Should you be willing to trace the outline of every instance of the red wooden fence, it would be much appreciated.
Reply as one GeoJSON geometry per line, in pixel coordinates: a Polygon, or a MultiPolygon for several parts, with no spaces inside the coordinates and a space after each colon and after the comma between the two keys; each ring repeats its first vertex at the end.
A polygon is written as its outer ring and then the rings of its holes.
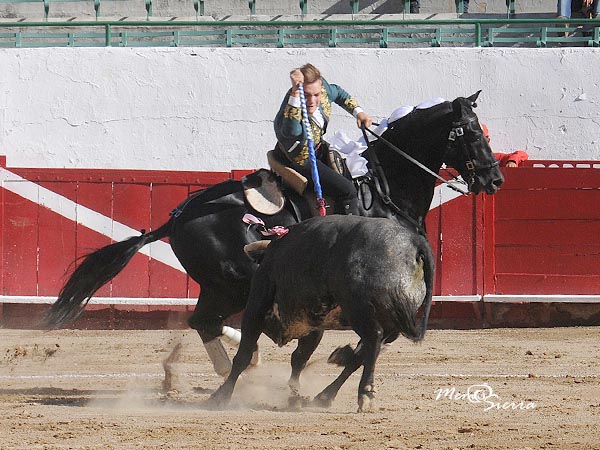
{"type": "Polygon", "coordinates": [[[485,276],[484,294],[600,294],[600,164],[591,162],[577,162],[581,167],[573,167],[574,163],[562,162],[548,163],[532,162],[526,167],[507,171],[506,182],[496,196],[486,198],[486,215],[484,219],[486,239],[486,257],[483,272],[485,276]]]}
{"type": "MultiPolygon", "coordinates": [[[[429,237],[436,256],[435,296],[467,296],[495,294],[537,295],[541,294],[600,295],[600,163],[579,163],[588,167],[571,167],[576,163],[531,161],[526,167],[505,170],[506,183],[496,196],[472,196],[456,198],[433,207],[427,219],[429,237]]],[[[248,171],[216,172],[6,168],[4,163],[1,177],[0,228],[2,239],[0,246],[0,290],[6,304],[12,296],[55,297],[64,281],[65,273],[75,259],[90,251],[111,242],[112,230],[124,225],[132,229],[130,235],[142,229],[156,228],[168,219],[169,212],[191,192],[230,178],[238,178],[248,171]]],[[[97,297],[156,298],[197,298],[200,288],[179,269],[139,252],[120,275],[98,293],[97,297]]]]}

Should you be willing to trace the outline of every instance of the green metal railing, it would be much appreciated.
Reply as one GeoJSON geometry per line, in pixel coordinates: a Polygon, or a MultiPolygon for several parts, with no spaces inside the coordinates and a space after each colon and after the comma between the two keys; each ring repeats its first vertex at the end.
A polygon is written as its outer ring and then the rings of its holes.
{"type": "Polygon", "coordinates": [[[497,46],[544,47],[559,45],[598,47],[600,43],[600,20],[582,19],[501,19],[459,19],[455,20],[405,20],[267,21],[110,21],[32,22],[0,22],[0,47],[82,47],[103,46],[126,47],[161,46],[262,47],[379,47],[377,48],[438,46],[484,47],[497,46]]]}

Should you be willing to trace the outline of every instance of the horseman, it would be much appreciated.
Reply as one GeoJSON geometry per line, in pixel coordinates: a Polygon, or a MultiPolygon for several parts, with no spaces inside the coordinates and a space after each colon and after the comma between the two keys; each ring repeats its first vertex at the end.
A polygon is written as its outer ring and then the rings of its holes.
{"type": "Polygon", "coordinates": [[[311,64],[307,64],[290,72],[292,87],[286,94],[274,121],[274,125],[277,141],[274,153],[279,162],[299,172],[308,179],[312,179],[307,134],[302,125],[302,114],[299,85],[303,85],[315,149],[317,156],[317,164],[321,184],[326,195],[334,198],[334,213],[359,215],[357,193],[352,181],[322,162],[322,156],[329,152],[328,145],[323,139],[332,111],[332,102],[337,104],[355,117],[359,128],[363,125],[367,128],[371,126],[372,120],[368,114],[362,110],[355,99],[347,92],[337,85],[328,83],[321,75],[320,70],[311,64]]]}

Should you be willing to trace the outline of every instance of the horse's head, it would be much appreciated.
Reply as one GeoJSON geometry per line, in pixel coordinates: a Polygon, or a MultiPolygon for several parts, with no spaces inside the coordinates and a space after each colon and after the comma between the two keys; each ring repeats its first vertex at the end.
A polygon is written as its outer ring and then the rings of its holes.
{"type": "Polygon", "coordinates": [[[445,157],[446,163],[456,169],[468,184],[469,191],[476,194],[484,191],[489,194],[494,194],[505,180],[498,166],[498,162],[494,156],[491,148],[482,130],[477,117],[473,110],[476,106],[476,101],[481,90],[467,98],[459,97],[452,102],[452,124],[448,139],[448,148],[445,157]]]}

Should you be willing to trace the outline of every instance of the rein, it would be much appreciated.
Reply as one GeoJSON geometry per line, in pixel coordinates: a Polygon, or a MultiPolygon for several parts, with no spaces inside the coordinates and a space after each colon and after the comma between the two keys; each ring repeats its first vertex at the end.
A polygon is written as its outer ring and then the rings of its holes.
{"type": "MultiPolygon", "coordinates": [[[[451,189],[464,195],[469,195],[469,192],[461,189],[455,186],[445,179],[414,158],[380,135],[367,128],[363,124],[362,128],[363,134],[368,147],[371,145],[365,133],[368,132],[380,140],[397,153],[420,168],[445,184],[451,189]]],[[[461,137],[464,133],[461,127],[451,130],[450,136],[454,133],[458,134],[456,130],[460,129],[461,137]]],[[[379,162],[374,152],[371,152],[376,166],[379,166],[379,162]]],[[[469,157],[469,164],[467,168],[471,169],[474,165],[469,157]]],[[[382,172],[378,175],[382,176],[387,187],[387,181],[382,172]]],[[[448,140],[455,140],[451,139],[448,140]]]]}
{"type": "MultiPolygon", "coordinates": [[[[416,220],[405,211],[396,205],[389,196],[389,185],[382,167],[375,151],[370,151],[372,148],[371,144],[367,137],[365,130],[367,130],[377,137],[378,135],[367,128],[363,125],[360,125],[367,145],[367,150],[370,154],[370,160],[372,160],[374,166],[372,179],[378,194],[384,204],[394,213],[402,217],[414,226],[420,235],[427,237],[426,231],[422,220],[416,220]]],[[[407,155],[392,144],[384,140],[390,146],[403,154],[407,155]]]]}

